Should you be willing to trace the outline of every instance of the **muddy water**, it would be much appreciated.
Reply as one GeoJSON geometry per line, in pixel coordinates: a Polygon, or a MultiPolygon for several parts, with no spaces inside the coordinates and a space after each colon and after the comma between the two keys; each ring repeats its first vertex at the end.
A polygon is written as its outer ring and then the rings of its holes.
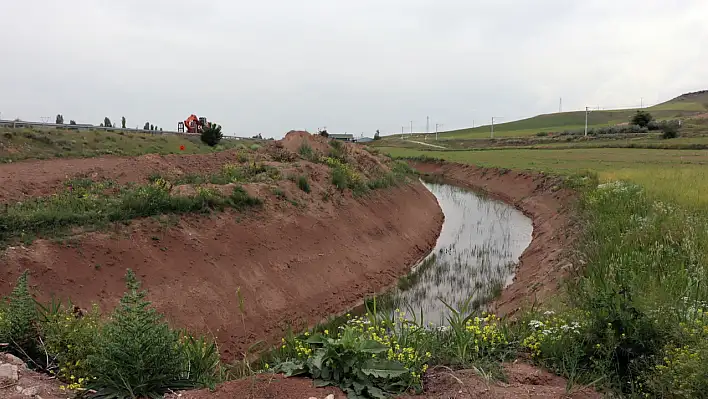
{"type": "Polygon", "coordinates": [[[410,274],[400,279],[397,287],[387,294],[384,299],[390,305],[423,313],[424,321],[444,324],[443,317],[448,313],[442,301],[458,308],[469,299],[470,306],[481,307],[499,294],[501,290],[512,282],[515,266],[520,256],[531,241],[532,223],[530,219],[510,205],[463,188],[450,185],[425,182],[426,187],[435,195],[445,215],[445,220],[435,248],[427,257],[414,267],[410,274]]]}

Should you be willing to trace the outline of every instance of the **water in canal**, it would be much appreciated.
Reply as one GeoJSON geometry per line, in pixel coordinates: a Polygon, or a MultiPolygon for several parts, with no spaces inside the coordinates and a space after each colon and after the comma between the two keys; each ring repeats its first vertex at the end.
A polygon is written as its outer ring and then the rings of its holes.
{"type": "Polygon", "coordinates": [[[413,310],[417,313],[422,311],[425,322],[444,323],[443,318],[448,313],[441,299],[457,308],[471,297],[471,303],[479,307],[500,293],[502,289],[512,282],[515,265],[520,256],[531,241],[532,221],[510,205],[463,188],[445,184],[425,182],[425,186],[435,195],[445,215],[445,220],[435,248],[425,259],[415,266],[410,274],[400,279],[397,287],[382,298],[391,306],[413,310]]]}

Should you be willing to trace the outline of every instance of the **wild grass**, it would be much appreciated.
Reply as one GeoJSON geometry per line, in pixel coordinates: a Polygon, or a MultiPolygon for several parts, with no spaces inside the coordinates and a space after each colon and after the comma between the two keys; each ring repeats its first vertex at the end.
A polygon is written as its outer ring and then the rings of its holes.
{"type": "Polygon", "coordinates": [[[0,212],[0,243],[6,244],[14,240],[41,235],[52,236],[64,234],[74,227],[89,229],[105,226],[110,223],[163,214],[201,213],[228,208],[241,209],[259,204],[260,200],[251,197],[240,187],[235,187],[231,194],[224,195],[215,190],[198,188],[196,194],[191,196],[174,195],[164,180],[158,179],[152,184],[141,186],[131,185],[120,187],[109,181],[95,182],[88,180],[74,180],[67,182],[64,190],[49,197],[39,197],[15,204],[7,204],[0,212]]]}
{"type": "Polygon", "coordinates": [[[135,156],[152,153],[165,155],[170,154],[201,154],[215,152],[239,147],[245,143],[251,145],[256,140],[238,140],[226,139],[221,141],[218,145],[211,147],[201,142],[198,136],[192,137],[182,135],[133,133],[98,131],[85,131],[56,129],[42,130],[0,128],[0,162],[13,162],[25,159],[78,158],[108,155],[135,156]]]}

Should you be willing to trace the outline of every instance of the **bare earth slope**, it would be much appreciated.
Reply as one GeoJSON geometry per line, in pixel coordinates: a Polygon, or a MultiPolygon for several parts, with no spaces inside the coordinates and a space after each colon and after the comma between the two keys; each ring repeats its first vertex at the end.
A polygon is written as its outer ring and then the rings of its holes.
{"type": "MultiPolygon", "coordinates": [[[[307,194],[285,178],[277,183],[290,201],[275,197],[272,186],[262,183],[244,184],[247,191],[265,201],[263,207],[245,213],[230,211],[205,215],[188,215],[172,222],[150,218],[134,221],[127,226],[117,226],[111,231],[80,234],[65,242],[41,239],[26,247],[12,247],[0,253],[0,295],[7,294],[22,270],[30,269],[30,280],[43,301],[54,296],[72,301],[85,309],[97,302],[105,314],[115,306],[125,289],[123,277],[127,268],[133,269],[149,293],[149,299],[174,325],[194,331],[215,334],[224,359],[232,360],[256,342],[278,340],[288,326],[310,325],[355,306],[367,293],[377,292],[390,285],[433,247],[444,218],[434,196],[417,182],[372,191],[358,198],[334,189],[326,165],[297,161],[291,166],[309,175],[312,192],[307,194]],[[246,310],[241,314],[237,292],[240,288],[246,310]]],[[[123,182],[144,182],[149,174],[157,171],[171,175],[219,170],[225,162],[235,162],[235,151],[205,155],[57,160],[0,165],[3,189],[0,202],[18,200],[28,195],[49,194],[59,189],[67,178],[84,175],[94,178],[109,178],[123,182]],[[34,174],[43,169],[47,174],[34,174]]],[[[359,165],[378,162],[372,155],[352,146],[349,150],[359,165]]],[[[259,150],[265,163],[270,161],[274,147],[259,150]]]]}

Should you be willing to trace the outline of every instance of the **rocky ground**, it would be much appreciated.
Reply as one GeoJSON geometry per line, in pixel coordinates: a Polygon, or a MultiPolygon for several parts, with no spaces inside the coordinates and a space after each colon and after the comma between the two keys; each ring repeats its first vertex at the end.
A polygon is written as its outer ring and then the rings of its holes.
{"type": "Polygon", "coordinates": [[[0,354],[0,398],[7,399],[25,399],[29,398],[46,399],[62,399],[71,398],[75,395],[70,392],[60,389],[61,382],[47,375],[35,372],[28,369],[22,360],[10,354],[0,354]]]}

